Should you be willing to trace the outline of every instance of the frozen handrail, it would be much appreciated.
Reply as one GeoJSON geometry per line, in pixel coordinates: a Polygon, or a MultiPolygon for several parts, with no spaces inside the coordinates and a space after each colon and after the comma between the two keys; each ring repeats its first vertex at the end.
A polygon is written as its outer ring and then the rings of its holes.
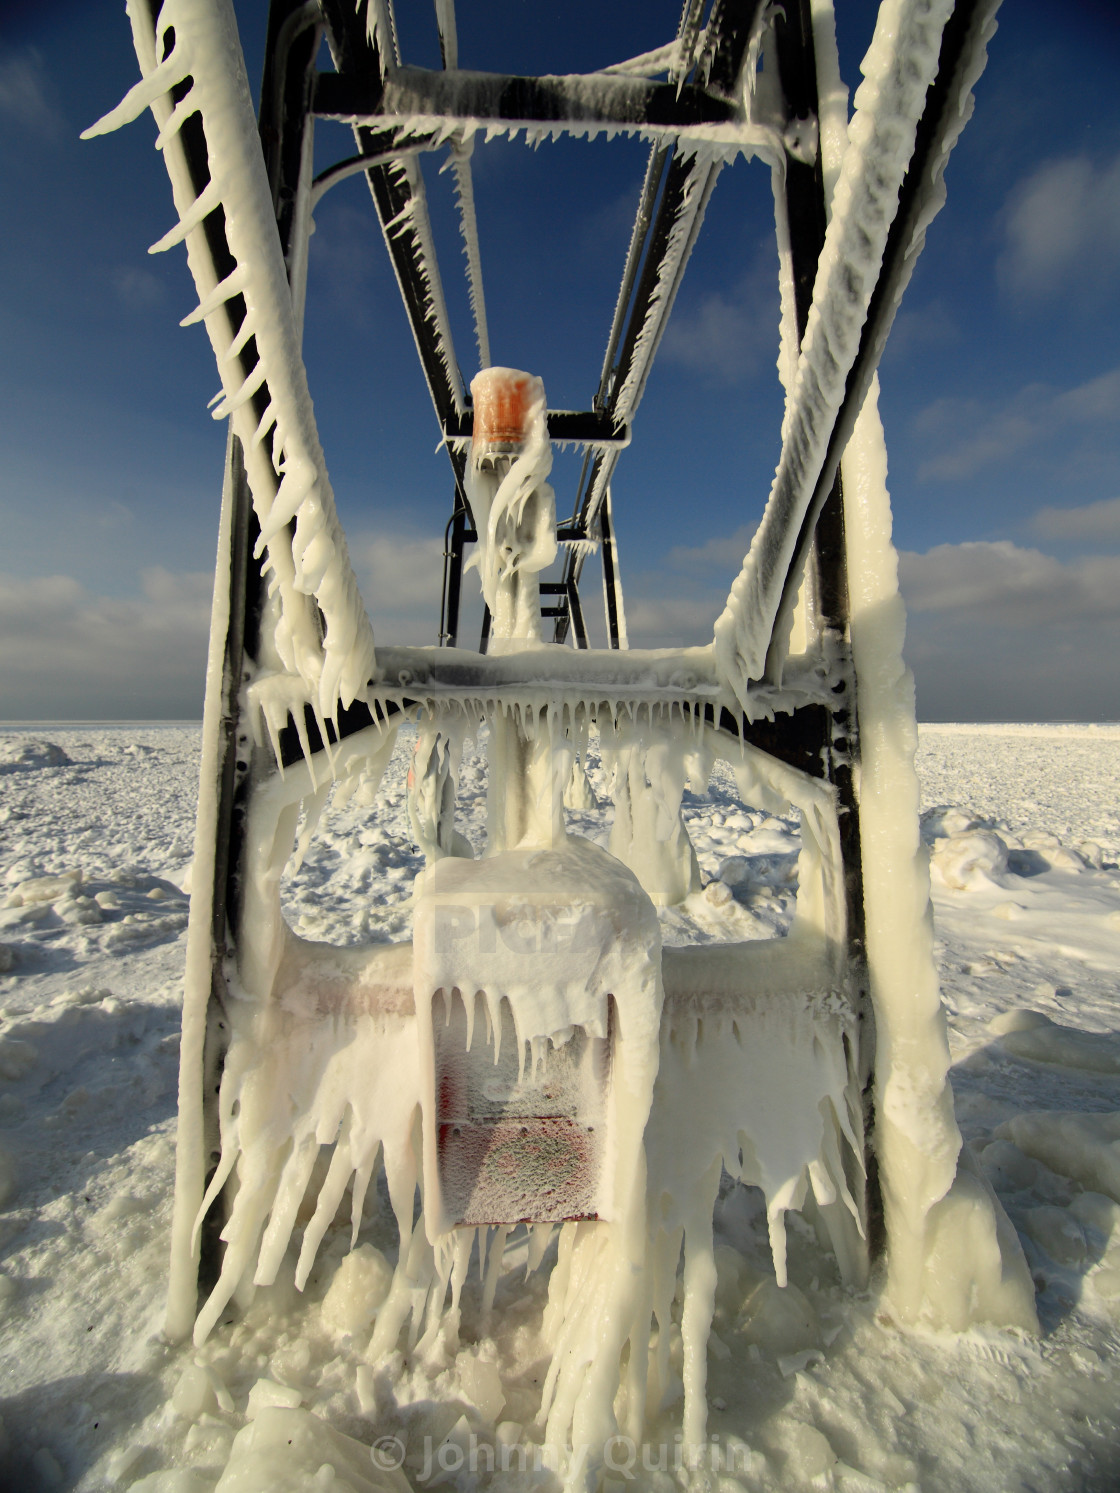
{"type": "MultiPolygon", "coordinates": [[[[492,364],[481,270],[481,260],[470,158],[473,150],[473,141],[451,140],[449,160],[454,174],[461,232],[467,264],[469,295],[481,368],[487,368],[492,364]]],[[[436,7],[442,57],[445,69],[458,69],[458,47],[454,0],[437,0],[436,7]]]]}
{"type": "Polygon", "coordinates": [[[474,142],[452,142],[450,149],[450,155],[455,181],[461,233],[467,262],[469,298],[474,324],[480,366],[483,370],[491,366],[491,355],[481,268],[481,259],[470,157],[474,142]]]}
{"type": "Polygon", "coordinates": [[[184,240],[200,303],[183,324],[204,321],[216,358],[223,389],[214,418],[229,417],[244,450],[247,479],[260,528],[259,553],[266,553],[270,595],[280,611],[274,631],[277,667],[300,680],[310,702],[324,720],[360,695],[375,668],[374,636],[349,561],[318,436],[299,345],[299,336],[231,0],[165,0],[154,15],[144,0],[129,0],[128,11],[143,78],[117,107],[85,133],[84,138],[114,130],[151,108],[161,130],[157,139],[170,175],[179,221],[152,249],[158,252],[184,240]],[[220,213],[231,268],[217,270],[206,220],[220,213]],[[182,128],[201,122],[209,181],[198,182],[199,160],[190,154],[182,128]]]}
{"type": "MultiPolygon", "coordinates": [[[[461,417],[466,407],[465,390],[455,352],[429,217],[423,175],[415,159],[386,160],[383,155],[395,143],[432,149],[446,145],[454,132],[437,121],[429,128],[387,128],[387,121],[362,121],[351,113],[342,116],[351,123],[360,156],[371,156],[367,180],[439,424],[461,417]]],[[[322,0],[327,43],[339,74],[316,73],[314,115],[321,116],[318,99],[345,75],[356,86],[375,94],[381,89],[386,71],[398,61],[394,22],[383,0],[356,9],[352,0],[322,0]]],[[[461,493],[462,462],[451,452],[456,484],[461,493]]],[[[447,27],[447,6],[439,9],[441,30],[447,27]]]]}
{"type": "MultiPolygon", "coordinates": [[[[718,153],[681,150],[679,141],[656,139],[651,147],[604,358],[594,407],[628,422],[636,412],[724,158],[718,153]]],[[[737,91],[741,78],[746,84],[747,115],[753,95],[753,67],[766,11],[762,4],[739,14],[726,7],[714,15],[704,37],[704,77],[717,71],[727,93],[737,91]]],[[[601,451],[587,454],[581,473],[576,508],[579,521],[589,534],[602,519],[618,453],[601,451]]],[[[699,18],[696,6],[685,0],[669,73],[679,99],[698,38],[695,28],[699,18]]],[[[575,591],[582,571],[585,556],[574,552],[565,560],[565,582],[575,591]]],[[[785,156],[783,149],[759,151],[778,169],[785,156]]],[[[626,630],[611,620],[612,647],[619,645],[626,630]]],[[[562,642],[567,633],[564,619],[557,623],[555,641],[562,642]]]]}
{"type": "Polygon", "coordinates": [[[714,631],[721,676],[742,702],[751,683],[780,668],[791,597],[796,591],[816,516],[832,484],[843,449],[880,356],[885,337],[924,240],[925,229],[944,201],[943,174],[947,158],[972,110],[971,88],[982,70],[999,0],[960,0],[955,11],[951,0],[894,0],[882,8],[852,120],[785,423],[783,447],[763,519],[714,631]]]}

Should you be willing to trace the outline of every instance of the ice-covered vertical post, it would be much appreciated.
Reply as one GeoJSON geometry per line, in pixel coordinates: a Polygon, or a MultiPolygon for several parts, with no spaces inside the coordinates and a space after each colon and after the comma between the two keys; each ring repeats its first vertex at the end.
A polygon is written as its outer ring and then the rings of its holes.
{"type": "MultiPolygon", "coordinates": [[[[542,380],[517,370],[497,367],[484,370],[473,380],[474,426],[466,484],[480,544],[477,559],[484,598],[492,616],[490,650],[495,653],[540,646],[542,639],[538,576],[556,557],[555,498],[547,481],[552,461],[542,380]]],[[[551,734],[534,703],[492,721],[491,786],[489,802],[489,838],[491,852],[529,842],[545,846],[560,844],[564,837],[562,798],[566,775],[557,775],[551,734]]]]}

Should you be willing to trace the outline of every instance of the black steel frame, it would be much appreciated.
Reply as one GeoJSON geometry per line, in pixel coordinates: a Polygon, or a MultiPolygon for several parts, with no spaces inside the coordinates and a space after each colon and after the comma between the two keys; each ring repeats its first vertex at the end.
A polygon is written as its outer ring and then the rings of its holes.
{"type": "MultiPolygon", "coordinates": [[[[293,279],[300,273],[300,211],[309,195],[358,170],[366,174],[453,472],[453,511],[447,525],[440,644],[457,644],[465,547],[477,539],[464,485],[464,442],[472,430],[468,397],[438,313],[443,300],[438,269],[426,241],[423,183],[412,156],[434,144],[438,131],[408,132],[399,119],[422,109],[447,121],[468,117],[560,128],[588,123],[585,95],[560,79],[520,79],[400,68],[368,38],[366,8],[347,0],[271,0],[260,118],[262,150],[272,188],[279,239],[293,279]],[[356,118],[358,153],[307,182],[305,133],[314,116],[356,118]],[[318,74],[315,62],[325,35],[337,73],[318,74]]],[[[584,444],[586,453],[572,519],[559,530],[561,540],[600,539],[610,649],[622,649],[621,599],[609,488],[718,170],[678,147],[680,130],[726,118],[766,0],[713,0],[703,49],[697,52],[703,0],[687,0],[680,28],[683,65],[667,85],[621,78],[604,90],[594,120],[638,126],[652,137],[651,152],[599,384],[588,411],[549,411],[552,437],[584,444]]],[[[858,761],[857,688],[848,647],[848,597],[839,458],[875,368],[947,130],[977,0],[960,0],[943,39],[940,71],[931,88],[861,345],[787,584],[791,593],[807,568],[832,663],[828,699],[757,719],[707,707],[707,723],[836,788],[846,892],[849,981],[863,1023],[859,1061],[865,1082],[869,1213],[874,1227],[878,1214],[869,1090],[874,1039],[865,970],[862,874],[855,775],[858,761]]],[[[258,533],[238,442],[231,436],[226,478],[230,621],[225,643],[218,802],[212,831],[217,849],[212,909],[212,982],[205,1064],[207,1146],[215,1156],[216,1095],[226,1042],[227,974],[237,941],[246,813],[254,781],[276,768],[253,751],[240,711],[260,623],[263,579],[253,552],[258,533]]],[[[784,195],[792,248],[798,335],[805,330],[826,220],[820,151],[803,152],[804,128],[793,128],[787,153],[784,195]]],[[[773,22],[787,125],[812,125],[818,111],[810,0],[786,0],[773,22]]],[[[585,549],[569,552],[561,579],[541,586],[555,641],[588,646],[579,592],[585,549]]],[[[325,726],[328,738],[344,737],[421,700],[353,704],[325,726]]],[[[199,193],[209,177],[201,121],[188,118],[178,138],[199,193]]],[[[203,225],[218,279],[232,267],[220,208],[203,225]]],[[[200,1287],[205,1290],[218,1262],[220,1209],[213,1209],[204,1228],[200,1287]]],[[[299,761],[304,751],[293,720],[279,740],[283,764],[299,761]]],[[[304,726],[312,754],[325,745],[310,706],[304,726]]],[[[245,316],[244,302],[236,295],[226,305],[233,334],[245,316]]],[[[248,378],[257,352],[251,340],[240,356],[248,378]]],[[[490,661],[473,656],[483,693],[490,661]]],[[[266,385],[253,398],[261,414],[269,401],[266,385]]],[[[458,653],[438,652],[452,674],[458,653]]],[[[771,680],[780,666],[776,654],[766,665],[771,680]]],[[[145,0],[155,23],[158,0],[145,0]]]]}
{"type": "MultiPolygon", "coordinates": [[[[561,526],[560,540],[599,540],[603,562],[609,647],[621,646],[621,595],[614,540],[604,508],[611,477],[623,449],[719,168],[679,149],[678,133],[698,125],[728,123],[736,117],[736,92],[750,40],[765,8],[765,0],[715,0],[702,51],[697,49],[702,4],[689,0],[679,28],[685,65],[666,83],[597,74],[594,106],[577,78],[530,78],[406,67],[382,56],[369,34],[365,4],[355,9],[350,0],[321,0],[321,22],[337,71],[316,72],[314,49],[269,50],[269,69],[284,68],[269,110],[262,113],[262,139],[275,185],[282,242],[290,246],[291,205],[302,188],[300,143],[310,117],[355,121],[359,153],[320,173],[311,187],[316,192],[361,169],[366,174],[453,472],[453,509],[447,532],[439,643],[458,646],[464,550],[476,537],[464,486],[463,440],[472,434],[470,398],[437,311],[443,300],[439,269],[424,240],[424,187],[412,155],[433,146],[439,131],[412,129],[404,122],[421,114],[444,123],[489,120],[509,128],[577,129],[592,124],[640,128],[653,142],[600,379],[588,411],[548,411],[552,439],[584,446],[586,454],[570,521],[561,526]]],[[[588,647],[578,591],[587,551],[581,547],[567,552],[561,582],[547,583],[554,642],[563,643],[572,629],[578,646],[588,647]]],[[[270,38],[309,20],[305,0],[273,0],[270,38]]],[[[481,647],[485,652],[489,618],[484,616],[481,647]]]]}

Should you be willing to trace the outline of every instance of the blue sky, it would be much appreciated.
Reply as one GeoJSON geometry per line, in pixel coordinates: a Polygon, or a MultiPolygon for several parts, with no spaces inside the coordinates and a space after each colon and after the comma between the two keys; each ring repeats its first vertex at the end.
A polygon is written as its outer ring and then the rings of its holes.
{"type": "MultiPolygon", "coordinates": [[[[1067,0],[1056,28],[1053,4],[1007,0],[971,123],[949,165],[949,203],[934,225],[884,359],[882,407],[920,716],[924,719],[1120,719],[1120,20],[1108,0],[1067,0]]],[[[218,384],[203,330],[177,327],[194,302],[182,248],[154,257],[145,251],[171,224],[170,194],[149,116],[115,135],[82,144],[78,133],[119,99],[138,74],[123,6],[103,0],[0,0],[0,183],[7,209],[0,244],[0,717],[18,719],[198,716],[224,436],[205,409],[218,384]]],[[[777,313],[769,174],[759,162],[725,167],[614,488],[632,642],[705,642],[766,497],[778,450],[777,313]]],[[[313,240],[306,355],[327,462],[378,638],[433,642],[438,624],[438,559],[451,490],[447,465],[364,183],[352,179],[323,199],[313,240]]],[[[638,142],[543,144],[537,152],[500,140],[475,151],[475,179],[494,360],[541,373],[553,407],[587,407],[597,376],[646,154],[638,142]]],[[[675,33],[678,0],[603,7],[600,0],[548,6],[458,3],[461,65],[519,72],[589,70],[654,47],[675,33]]],[[[469,380],[475,368],[448,177],[428,177],[460,362],[469,380]]],[[[841,64],[850,87],[872,30],[874,6],[839,2],[841,64]]],[[[405,60],[436,64],[431,5],[398,3],[405,60]]],[[[265,4],[236,0],[251,82],[259,79],[265,4]]],[[[574,498],[574,458],[557,458],[554,478],[561,514],[574,498]]],[[[347,133],[319,127],[321,162],[351,153],[347,133]]],[[[584,602],[597,615],[597,584],[584,602]]]]}

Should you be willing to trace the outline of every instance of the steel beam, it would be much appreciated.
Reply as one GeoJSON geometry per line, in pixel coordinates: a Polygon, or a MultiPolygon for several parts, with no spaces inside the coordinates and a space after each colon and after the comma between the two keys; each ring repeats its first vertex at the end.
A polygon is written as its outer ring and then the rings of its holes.
{"type": "MultiPolygon", "coordinates": [[[[676,155],[671,142],[652,150],[641,193],[597,394],[593,405],[611,418],[630,422],[637,410],[719,168],[709,164],[700,167],[695,157],[676,155]],[[697,192],[692,181],[695,171],[704,171],[706,180],[697,192]],[[668,265],[670,253],[678,254],[675,263],[668,265]]],[[[738,88],[751,37],[758,23],[762,0],[729,0],[713,10],[706,53],[707,76],[720,95],[733,94],[738,88]]],[[[618,459],[618,451],[603,447],[587,454],[574,509],[577,526],[589,534],[597,523],[618,459]]],[[[607,590],[608,635],[619,639],[616,572],[607,590]]],[[[586,556],[576,552],[565,559],[564,579],[577,590],[586,556]]],[[[553,641],[566,641],[567,622],[558,618],[553,641]]],[[[681,27],[689,25],[689,11],[686,6],[681,27]]],[[[605,566],[614,559],[604,553],[605,566]]]]}
{"type": "Polygon", "coordinates": [[[644,131],[669,137],[706,125],[726,126],[744,122],[740,103],[694,84],[682,86],[609,73],[529,77],[462,70],[442,71],[406,66],[390,68],[383,79],[349,73],[319,74],[311,107],[316,116],[382,128],[386,123],[433,119],[460,129],[475,129],[480,122],[506,131],[546,129],[555,133],[587,134],[588,128],[644,131]]]}
{"type": "MultiPolygon", "coordinates": [[[[549,410],[547,414],[547,426],[550,440],[555,443],[566,443],[590,447],[622,449],[630,443],[631,432],[628,424],[603,412],[583,411],[549,410]]],[[[473,430],[473,412],[469,409],[448,417],[443,426],[445,438],[450,441],[470,440],[473,430]]]]}

